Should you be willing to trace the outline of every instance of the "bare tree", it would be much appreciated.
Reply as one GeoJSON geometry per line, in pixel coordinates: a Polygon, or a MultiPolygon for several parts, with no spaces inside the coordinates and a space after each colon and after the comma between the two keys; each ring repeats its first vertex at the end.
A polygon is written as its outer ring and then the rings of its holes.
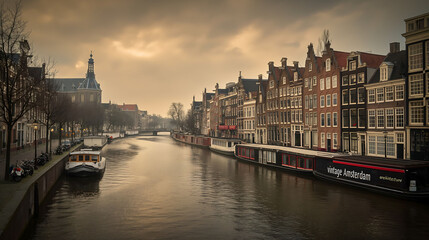
{"type": "Polygon", "coordinates": [[[181,103],[172,103],[169,109],[168,114],[171,117],[172,121],[176,124],[176,128],[179,130],[183,123],[184,115],[183,104],[181,103]]]}
{"type": "Polygon", "coordinates": [[[326,43],[331,42],[329,31],[328,29],[324,29],[324,30],[321,37],[319,37],[318,42],[318,46],[316,52],[318,56],[321,56],[324,50],[326,43]]]}
{"type": "Polygon", "coordinates": [[[188,110],[185,121],[184,126],[186,130],[187,131],[193,134],[198,134],[198,130],[197,125],[196,127],[197,121],[196,116],[191,109],[189,110],[188,110]]]}
{"type": "Polygon", "coordinates": [[[6,6],[3,1],[0,6],[0,110],[0,121],[4,123],[6,127],[6,148],[5,171],[5,179],[8,179],[8,173],[10,162],[10,156],[12,137],[12,130],[15,124],[28,112],[35,106],[36,94],[39,84],[39,79],[30,77],[28,71],[28,60],[31,56],[29,53],[30,47],[27,41],[28,34],[25,31],[25,23],[21,18],[21,3],[17,2],[13,7],[6,6]]]}

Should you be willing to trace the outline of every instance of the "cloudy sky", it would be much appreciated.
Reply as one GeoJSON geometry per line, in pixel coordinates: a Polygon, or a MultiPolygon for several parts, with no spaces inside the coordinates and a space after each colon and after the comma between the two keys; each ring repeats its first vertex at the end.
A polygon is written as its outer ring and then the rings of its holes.
{"type": "Polygon", "coordinates": [[[94,54],[96,78],[103,91],[103,102],[124,103],[137,103],[140,109],[166,116],[171,102],[181,102],[188,109],[194,95],[199,101],[204,88],[211,92],[217,82],[223,88],[226,83],[236,81],[240,70],[244,78],[256,78],[261,73],[265,78],[269,60],[280,66],[281,57],[287,57],[290,64],[294,61],[299,61],[302,67],[305,58],[308,44],[312,41],[317,49],[317,41],[324,29],[329,29],[333,49],[343,51],[363,51],[381,54],[387,54],[389,42],[399,41],[404,49],[404,40],[401,35],[405,29],[403,19],[425,13],[429,8],[428,0],[416,1],[375,0],[307,1],[235,0],[95,0],[23,0],[23,17],[27,22],[27,29],[31,32],[30,39],[36,56],[54,59],[57,77],[85,77],[90,50],[94,54]]]}

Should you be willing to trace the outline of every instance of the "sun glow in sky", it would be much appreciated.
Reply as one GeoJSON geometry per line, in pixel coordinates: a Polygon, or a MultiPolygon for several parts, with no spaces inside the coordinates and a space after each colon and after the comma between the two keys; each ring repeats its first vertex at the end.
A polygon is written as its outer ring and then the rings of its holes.
{"type": "Polygon", "coordinates": [[[27,30],[31,32],[30,39],[35,54],[43,58],[53,58],[56,63],[56,77],[84,77],[90,52],[94,54],[96,78],[103,91],[103,102],[124,103],[136,103],[141,110],[146,110],[151,114],[166,115],[171,102],[181,102],[188,108],[194,95],[199,101],[204,88],[211,92],[217,82],[223,88],[227,82],[236,82],[240,70],[244,78],[256,78],[261,73],[266,79],[267,63],[272,60],[278,66],[282,57],[287,57],[289,65],[298,60],[301,67],[305,59],[308,45],[311,41],[317,49],[317,41],[324,29],[329,29],[333,49],[341,51],[365,51],[380,54],[387,54],[389,42],[399,41],[404,50],[404,40],[401,35],[405,30],[403,19],[424,13],[429,7],[428,1],[394,1],[390,0],[370,1],[296,1],[220,0],[178,1],[172,0],[146,1],[134,0],[118,1],[112,0],[76,1],[23,0],[23,17],[27,22],[27,30]]]}

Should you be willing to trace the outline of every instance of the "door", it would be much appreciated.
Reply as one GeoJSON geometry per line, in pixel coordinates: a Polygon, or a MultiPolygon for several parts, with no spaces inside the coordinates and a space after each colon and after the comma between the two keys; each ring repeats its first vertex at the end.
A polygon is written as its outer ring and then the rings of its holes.
{"type": "Polygon", "coordinates": [[[361,152],[362,156],[365,156],[365,150],[366,152],[365,145],[366,147],[365,142],[365,135],[361,135],[361,152]]]}
{"type": "Polygon", "coordinates": [[[327,139],[327,151],[330,152],[331,150],[331,139],[327,139]]]}
{"type": "Polygon", "coordinates": [[[301,146],[301,140],[300,136],[301,136],[299,132],[297,130],[295,133],[295,146],[301,146]]]}
{"type": "Polygon", "coordinates": [[[404,157],[404,144],[397,144],[397,150],[396,148],[397,152],[397,158],[399,159],[403,159],[404,157]]]}

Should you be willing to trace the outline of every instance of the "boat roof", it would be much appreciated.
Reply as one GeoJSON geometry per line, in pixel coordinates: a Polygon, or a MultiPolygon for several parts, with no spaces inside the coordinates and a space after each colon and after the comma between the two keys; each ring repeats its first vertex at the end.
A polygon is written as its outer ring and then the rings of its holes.
{"type": "Polygon", "coordinates": [[[83,150],[79,151],[75,151],[69,154],[72,155],[76,155],[87,154],[96,155],[100,155],[101,152],[99,151],[86,150],[83,150]]]}
{"type": "Polygon", "coordinates": [[[239,144],[236,146],[243,146],[247,147],[264,149],[269,150],[283,151],[288,152],[295,153],[301,155],[312,156],[316,156],[328,158],[332,158],[342,156],[348,156],[347,154],[343,153],[329,152],[319,151],[307,149],[298,148],[281,146],[272,145],[254,144],[239,144]]]}
{"type": "Polygon", "coordinates": [[[241,139],[231,138],[213,138],[213,137],[210,139],[217,140],[223,140],[233,142],[239,142],[243,141],[241,139]]]}

